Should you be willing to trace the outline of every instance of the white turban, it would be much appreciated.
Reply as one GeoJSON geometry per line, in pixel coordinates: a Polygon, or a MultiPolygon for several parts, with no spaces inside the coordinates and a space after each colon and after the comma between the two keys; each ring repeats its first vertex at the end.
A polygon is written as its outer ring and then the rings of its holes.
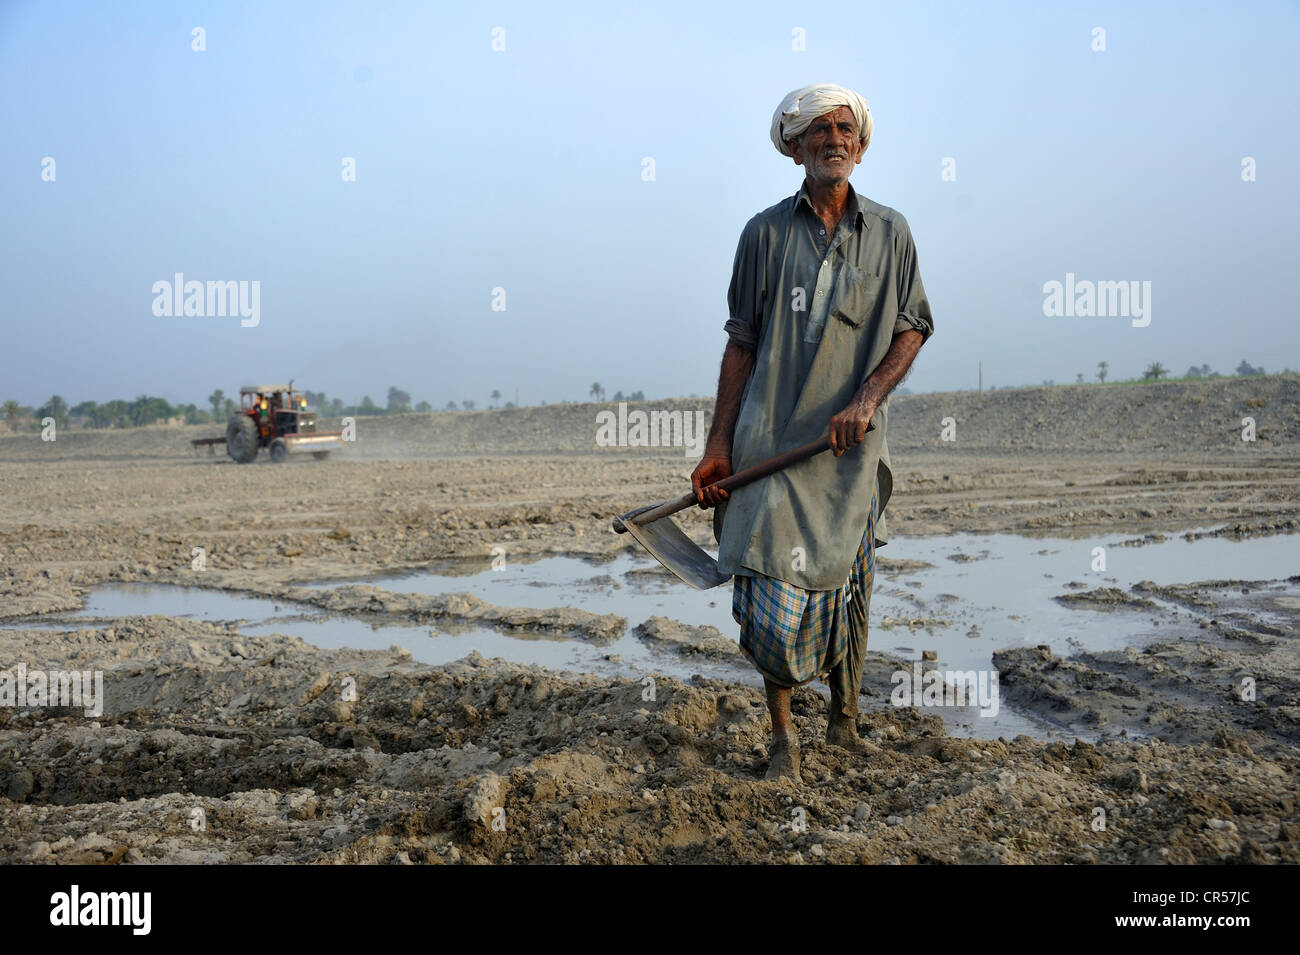
{"type": "Polygon", "coordinates": [[[849,106],[857,123],[863,153],[868,146],[873,132],[873,122],[867,102],[861,95],[837,85],[821,83],[809,85],[793,91],[786,95],[773,115],[770,135],[775,147],[785,156],[792,156],[786,141],[801,136],[815,119],[842,106],[849,106]]]}

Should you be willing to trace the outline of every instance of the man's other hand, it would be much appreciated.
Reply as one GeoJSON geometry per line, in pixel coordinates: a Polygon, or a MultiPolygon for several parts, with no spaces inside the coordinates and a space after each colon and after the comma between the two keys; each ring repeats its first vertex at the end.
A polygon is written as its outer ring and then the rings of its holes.
{"type": "Polygon", "coordinates": [[[728,492],[722,489],[708,486],[732,475],[730,456],[726,454],[706,453],[692,474],[691,479],[696,498],[701,508],[716,507],[728,498],[728,492]]]}
{"type": "Polygon", "coordinates": [[[828,431],[832,451],[835,457],[840,457],[846,451],[862,443],[865,439],[867,432],[873,428],[871,420],[876,409],[876,405],[855,399],[849,406],[831,418],[828,431]]]}

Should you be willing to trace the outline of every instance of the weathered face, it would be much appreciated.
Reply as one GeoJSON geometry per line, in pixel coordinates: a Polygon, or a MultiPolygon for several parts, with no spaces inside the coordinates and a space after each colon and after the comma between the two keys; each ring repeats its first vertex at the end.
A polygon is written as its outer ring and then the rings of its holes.
{"type": "Polygon", "coordinates": [[[861,162],[863,150],[856,121],[850,108],[842,106],[817,118],[798,139],[790,141],[794,162],[806,167],[807,175],[819,184],[833,186],[847,181],[855,165],[861,162]]]}

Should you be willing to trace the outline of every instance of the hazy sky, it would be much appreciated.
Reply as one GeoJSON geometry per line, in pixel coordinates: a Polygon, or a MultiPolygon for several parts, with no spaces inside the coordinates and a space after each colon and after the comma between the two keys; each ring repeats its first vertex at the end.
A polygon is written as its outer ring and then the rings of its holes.
{"type": "Polygon", "coordinates": [[[1071,380],[1107,359],[1113,377],[1132,377],[1156,359],[1179,375],[1193,363],[1229,373],[1244,358],[1271,371],[1300,366],[1295,290],[1300,202],[1300,14],[1295,3],[1250,6],[974,4],[645,3],[632,5],[365,3],[0,2],[0,397],[37,405],[57,391],[72,403],[149,394],[202,405],[212,389],[277,378],[354,401],[396,385],[437,407],[467,398],[485,406],[494,387],[524,403],[585,399],[590,383],[657,396],[714,393],[734,246],[748,217],[797,190],[802,173],[768,141],[771,112],[789,89],[821,80],[853,87],[871,102],[876,135],[851,181],[862,194],[900,211],[910,223],[937,326],[907,385],[916,391],[974,387],[980,358],[986,386],[1071,380]],[[260,282],[260,324],[243,328],[238,317],[155,317],[153,286],[180,272],[188,279],[260,282]],[[1044,317],[1044,284],[1076,279],[1150,281],[1151,324],[1138,329],[1127,317],[1044,317]],[[1257,181],[1242,181],[1243,158],[1254,158],[1257,181]],[[344,157],[355,158],[356,181],[342,178],[344,157]],[[492,310],[493,288],[505,289],[505,311],[492,310]],[[1094,27],[1105,29],[1105,52],[1094,52],[1094,27]],[[945,157],[955,160],[956,181],[942,179],[945,157]]]}

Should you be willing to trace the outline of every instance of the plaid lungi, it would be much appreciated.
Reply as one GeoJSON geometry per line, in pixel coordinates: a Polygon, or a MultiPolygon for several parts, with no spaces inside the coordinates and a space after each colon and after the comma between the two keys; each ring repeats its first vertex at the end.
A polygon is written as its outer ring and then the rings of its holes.
{"type": "MultiPolygon", "coordinates": [[[[874,530],[878,501],[878,484],[873,490],[870,519],[845,585],[833,591],[806,590],[778,579],[760,575],[734,577],[732,617],[741,625],[740,649],[767,680],[782,686],[801,685],[830,672],[847,656],[853,658],[860,679],[860,663],[865,649],[868,613],[874,568],[874,530]]],[[[851,687],[852,696],[855,701],[858,687],[851,687]]]]}

